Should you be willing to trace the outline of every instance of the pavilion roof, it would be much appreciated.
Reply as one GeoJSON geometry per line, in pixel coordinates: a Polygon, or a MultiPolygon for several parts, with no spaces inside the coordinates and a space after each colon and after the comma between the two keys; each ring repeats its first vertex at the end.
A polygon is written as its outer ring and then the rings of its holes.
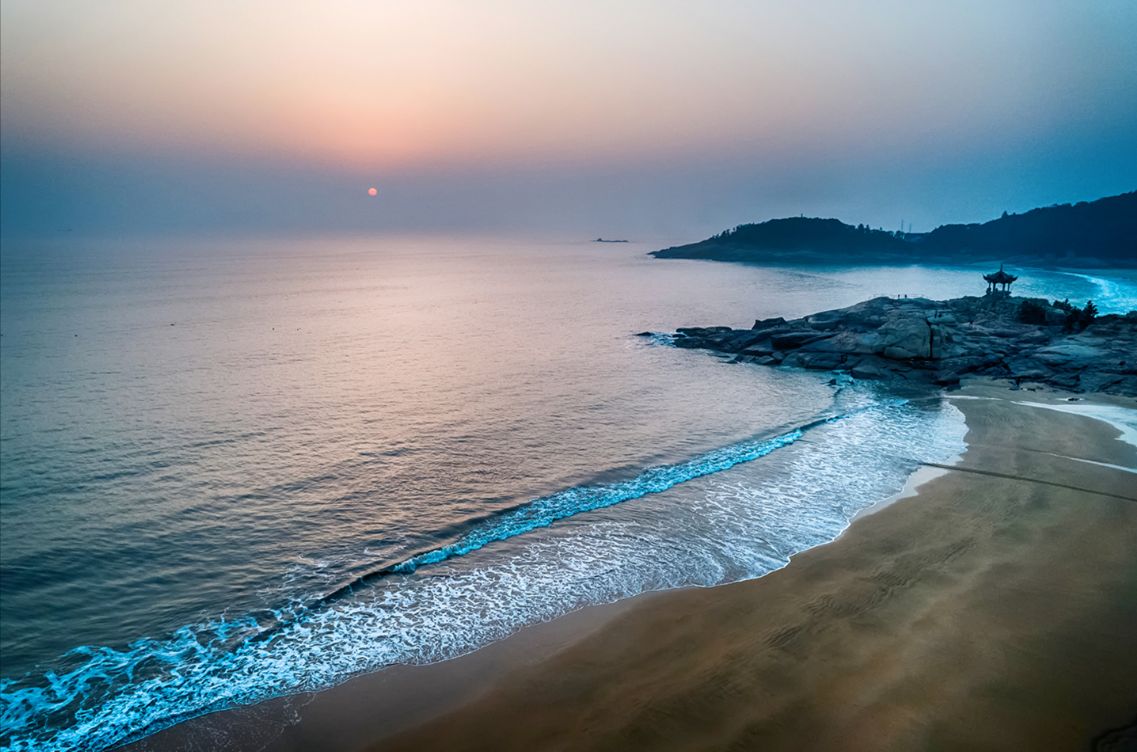
{"type": "Polygon", "coordinates": [[[984,280],[990,283],[997,284],[1011,284],[1019,278],[1017,276],[1006,273],[1001,264],[999,271],[991,274],[984,275],[984,280]]]}

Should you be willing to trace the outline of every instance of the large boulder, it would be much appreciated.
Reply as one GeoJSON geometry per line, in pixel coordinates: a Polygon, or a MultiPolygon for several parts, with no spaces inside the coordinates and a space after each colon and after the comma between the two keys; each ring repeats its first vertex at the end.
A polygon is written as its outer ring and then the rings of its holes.
{"type": "Polygon", "coordinates": [[[827,337],[829,335],[806,329],[806,330],[791,331],[774,334],[771,338],[771,342],[774,348],[778,350],[791,350],[827,337]]]}
{"type": "Polygon", "coordinates": [[[773,353],[774,349],[769,340],[760,340],[760,341],[749,345],[739,352],[743,355],[757,357],[767,356],[773,353]]]}
{"type": "Polygon", "coordinates": [[[814,352],[850,354],[858,352],[859,340],[860,335],[849,331],[840,331],[829,336],[817,338],[809,341],[802,345],[799,349],[805,352],[814,352]]]}
{"type": "Polygon", "coordinates": [[[766,330],[778,327],[784,325],[787,321],[782,317],[775,317],[766,319],[756,320],[752,328],[754,330],[766,330]]]}
{"type": "Polygon", "coordinates": [[[752,330],[735,330],[726,335],[720,335],[721,345],[721,349],[728,352],[741,352],[766,339],[764,335],[754,333],[752,330]]]}
{"type": "Polygon", "coordinates": [[[840,311],[830,311],[813,315],[806,318],[805,321],[811,328],[822,331],[828,331],[840,328],[846,328],[849,323],[840,311]]]}
{"type": "Polygon", "coordinates": [[[1099,359],[1103,354],[1101,350],[1095,347],[1074,342],[1068,342],[1053,345],[1039,349],[1034,353],[1034,357],[1049,366],[1066,366],[1083,367],[1091,362],[1099,359]]]}
{"type": "Polygon", "coordinates": [[[902,318],[898,320],[891,320],[877,330],[876,352],[886,358],[893,360],[907,360],[929,357],[930,328],[922,319],[902,318]]]}
{"type": "Polygon", "coordinates": [[[786,354],[783,363],[784,365],[816,370],[833,370],[843,367],[846,357],[838,353],[811,353],[798,350],[786,354]]]}
{"type": "Polygon", "coordinates": [[[851,367],[850,372],[854,378],[863,379],[881,379],[888,375],[888,372],[882,368],[878,361],[874,358],[866,358],[851,367]]]}

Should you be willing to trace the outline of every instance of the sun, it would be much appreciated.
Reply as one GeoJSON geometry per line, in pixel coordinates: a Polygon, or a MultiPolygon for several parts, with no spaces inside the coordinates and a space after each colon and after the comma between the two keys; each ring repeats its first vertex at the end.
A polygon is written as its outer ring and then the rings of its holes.
{"type": "Polygon", "coordinates": [[[371,197],[375,197],[378,195],[378,191],[376,187],[369,187],[367,190],[367,194],[371,197]]]}

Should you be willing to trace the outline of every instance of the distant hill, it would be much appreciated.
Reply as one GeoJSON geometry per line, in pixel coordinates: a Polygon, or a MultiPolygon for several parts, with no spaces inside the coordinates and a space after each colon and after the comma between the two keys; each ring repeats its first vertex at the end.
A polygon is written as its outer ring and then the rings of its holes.
{"type": "Polygon", "coordinates": [[[742,225],[700,242],[652,252],[657,258],[683,258],[755,263],[951,262],[996,259],[1022,263],[1087,266],[1137,266],[1137,191],[1089,202],[1050,206],[975,224],[941,226],[928,233],[896,233],[845,224],[839,220],[801,217],[771,220],[757,224],[742,225]]]}

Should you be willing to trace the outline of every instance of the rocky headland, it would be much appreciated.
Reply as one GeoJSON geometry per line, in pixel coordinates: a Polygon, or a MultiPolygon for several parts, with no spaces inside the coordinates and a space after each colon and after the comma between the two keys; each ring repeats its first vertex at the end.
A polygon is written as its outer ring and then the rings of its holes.
{"type": "Polygon", "coordinates": [[[721,327],[682,327],[672,335],[675,347],[704,349],[731,357],[734,362],[846,372],[859,379],[873,379],[951,387],[967,377],[987,377],[1011,380],[1015,385],[1040,384],[1066,390],[1137,396],[1137,313],[1099,316],[1061,302],[994,294],[946,300],[876,298],[842,309],[826,311],[790,321],[780,318],[758,320],[750,330],[721,327]]]}

